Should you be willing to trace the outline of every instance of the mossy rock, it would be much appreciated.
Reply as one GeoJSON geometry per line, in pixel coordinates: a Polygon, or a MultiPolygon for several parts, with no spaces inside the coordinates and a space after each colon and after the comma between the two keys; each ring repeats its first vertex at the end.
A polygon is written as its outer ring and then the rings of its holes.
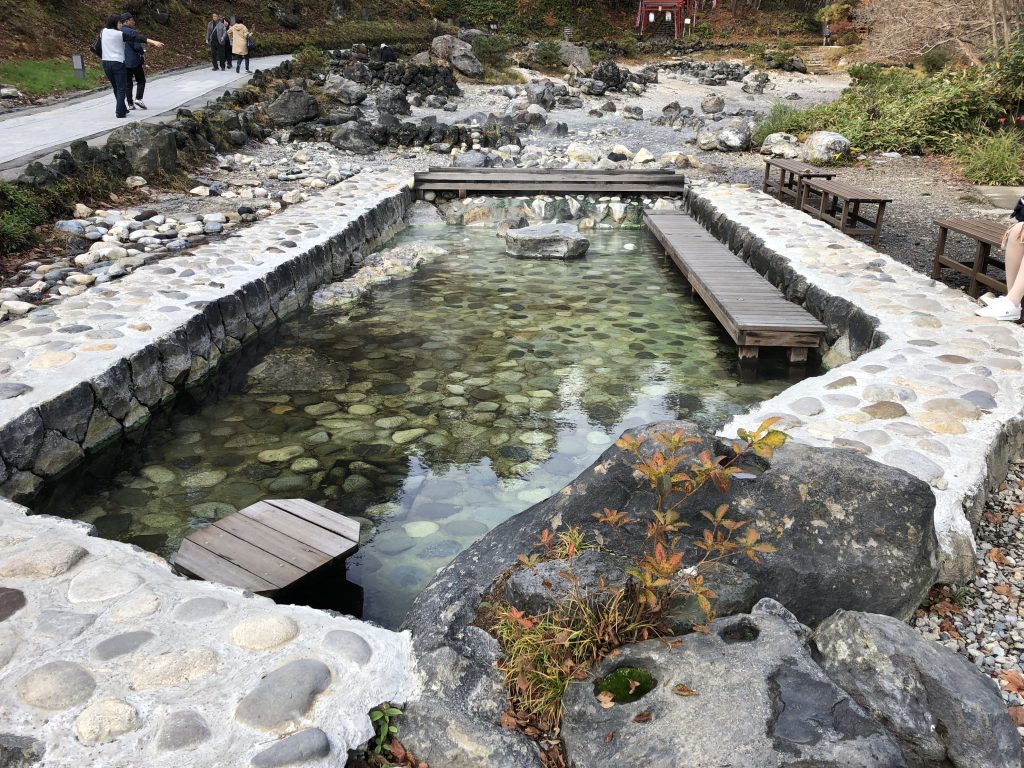
{"type": "Polygon", "coordinates": [[[598,693],[607,692],[612,694],[614,702],[618,704],[631,703],[637,701],[656,687],[657,681],[650,672],[642,668],[634,667],[620,667],[598,682],[596,686],[598,693]]]}

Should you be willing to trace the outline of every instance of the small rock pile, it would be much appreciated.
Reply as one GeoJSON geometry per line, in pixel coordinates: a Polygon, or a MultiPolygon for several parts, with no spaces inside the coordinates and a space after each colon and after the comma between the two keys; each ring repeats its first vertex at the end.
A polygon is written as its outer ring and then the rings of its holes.
{"type": "Polygon", "coordinates": [[[588,76],[571,75],[569,83],[579,88],[581,92],[587,95],[601,96],[608,92],[622,92],[634,95],[642,95],[646,90],[648,85],[658,83],[658,67],[648,66],[635,73],[624,67],[620,67],[610,59],[603,59],[588,76]]]}
{"type": "Polygon", "coordinates": [[[720,60],[713,62],[697,61],[689,59],[662,68],[679,77],[702,85],[713,86],[725,86],[729,81],[740,82],[752,71],[744,65],[720,60]]]}

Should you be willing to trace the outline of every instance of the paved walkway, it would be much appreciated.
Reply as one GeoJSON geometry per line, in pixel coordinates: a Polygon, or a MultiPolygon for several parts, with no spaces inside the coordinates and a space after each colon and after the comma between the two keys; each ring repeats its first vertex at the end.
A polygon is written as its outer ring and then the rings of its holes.
{"type": "MultiPolygon", "coordinates": [[[[114,99],[109,90],[49,107],[16,113],[0,120],[0,170],[20,167],[38,158],[65,147],[77,139],[89,139],[103,135],[131,120],[155,121],[203,97],[215,98],[229,88],[236,88],[247,82],[251,75],[214,71],[207,67],[151,78],[147,84],[145,100],[149,110],[131,112],[128,121],[116,118],[114,99]]],[[[273,67],[290,57],[284,56],[253,58],[251,65],[253,70],[273,67]]]]}

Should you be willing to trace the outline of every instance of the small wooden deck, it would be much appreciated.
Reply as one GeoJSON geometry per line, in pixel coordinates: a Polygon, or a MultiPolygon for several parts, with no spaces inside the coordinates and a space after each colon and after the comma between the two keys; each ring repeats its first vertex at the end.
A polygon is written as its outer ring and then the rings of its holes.
{"type": "Polygon", "coordinates": [[[183,541],[174,561],[175,569],[187,576],[241,588],[270,597],[311,573],[354,554],[358,550],[359,524],[354,521],[303,499],[263,500],[188,535],[183,541]]]}
{"type": "Polygon", "coordinates": [[[818,347],[826,327],[801,307],[789,301],[761,275],[735,255],[696,221],[685,213],[646,211],[645,218],[647,225],[676,265],[737,345],[740,358],[757,358],[760,347],[782,347],[787,349],[790,362],[806,362],[809,349],[818,347]]]}
{"type": "Polygon", "coordinates": [[[461,198],[471,194],[632,194],[681,195],[685,192],[686,176],[671,170],[532,169],[510,168],[436,168],[414,174],[414,191],[421,195],[425,192],[457,192],[461,198]]]}

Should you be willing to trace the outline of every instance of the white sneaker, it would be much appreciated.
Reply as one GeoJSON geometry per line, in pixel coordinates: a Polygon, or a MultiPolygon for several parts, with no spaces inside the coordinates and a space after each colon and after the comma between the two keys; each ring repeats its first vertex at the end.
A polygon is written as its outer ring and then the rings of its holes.
{"type": "Polygon", "coordinates": [[[138,108],[139,109],[146,110],[147,108],[145,104],[140,100],[136,100],[135,104],[138,108]]]}
{"type": "Polygon", "coordinates": [[[986,317],[998,320],[1013,321],[1019,320],[1021,315],[1021,308],[1014,305],[1008,297],[1002,296],[995,299],[987,306],[980,308],[975,311],[975,315],[982,317],[986,317]]]}
{"type": "Polygon", "coordinates": [[[136,108],[135,104],[128,104],[127,106],[128,110],[135,110],[136,108]]]}

